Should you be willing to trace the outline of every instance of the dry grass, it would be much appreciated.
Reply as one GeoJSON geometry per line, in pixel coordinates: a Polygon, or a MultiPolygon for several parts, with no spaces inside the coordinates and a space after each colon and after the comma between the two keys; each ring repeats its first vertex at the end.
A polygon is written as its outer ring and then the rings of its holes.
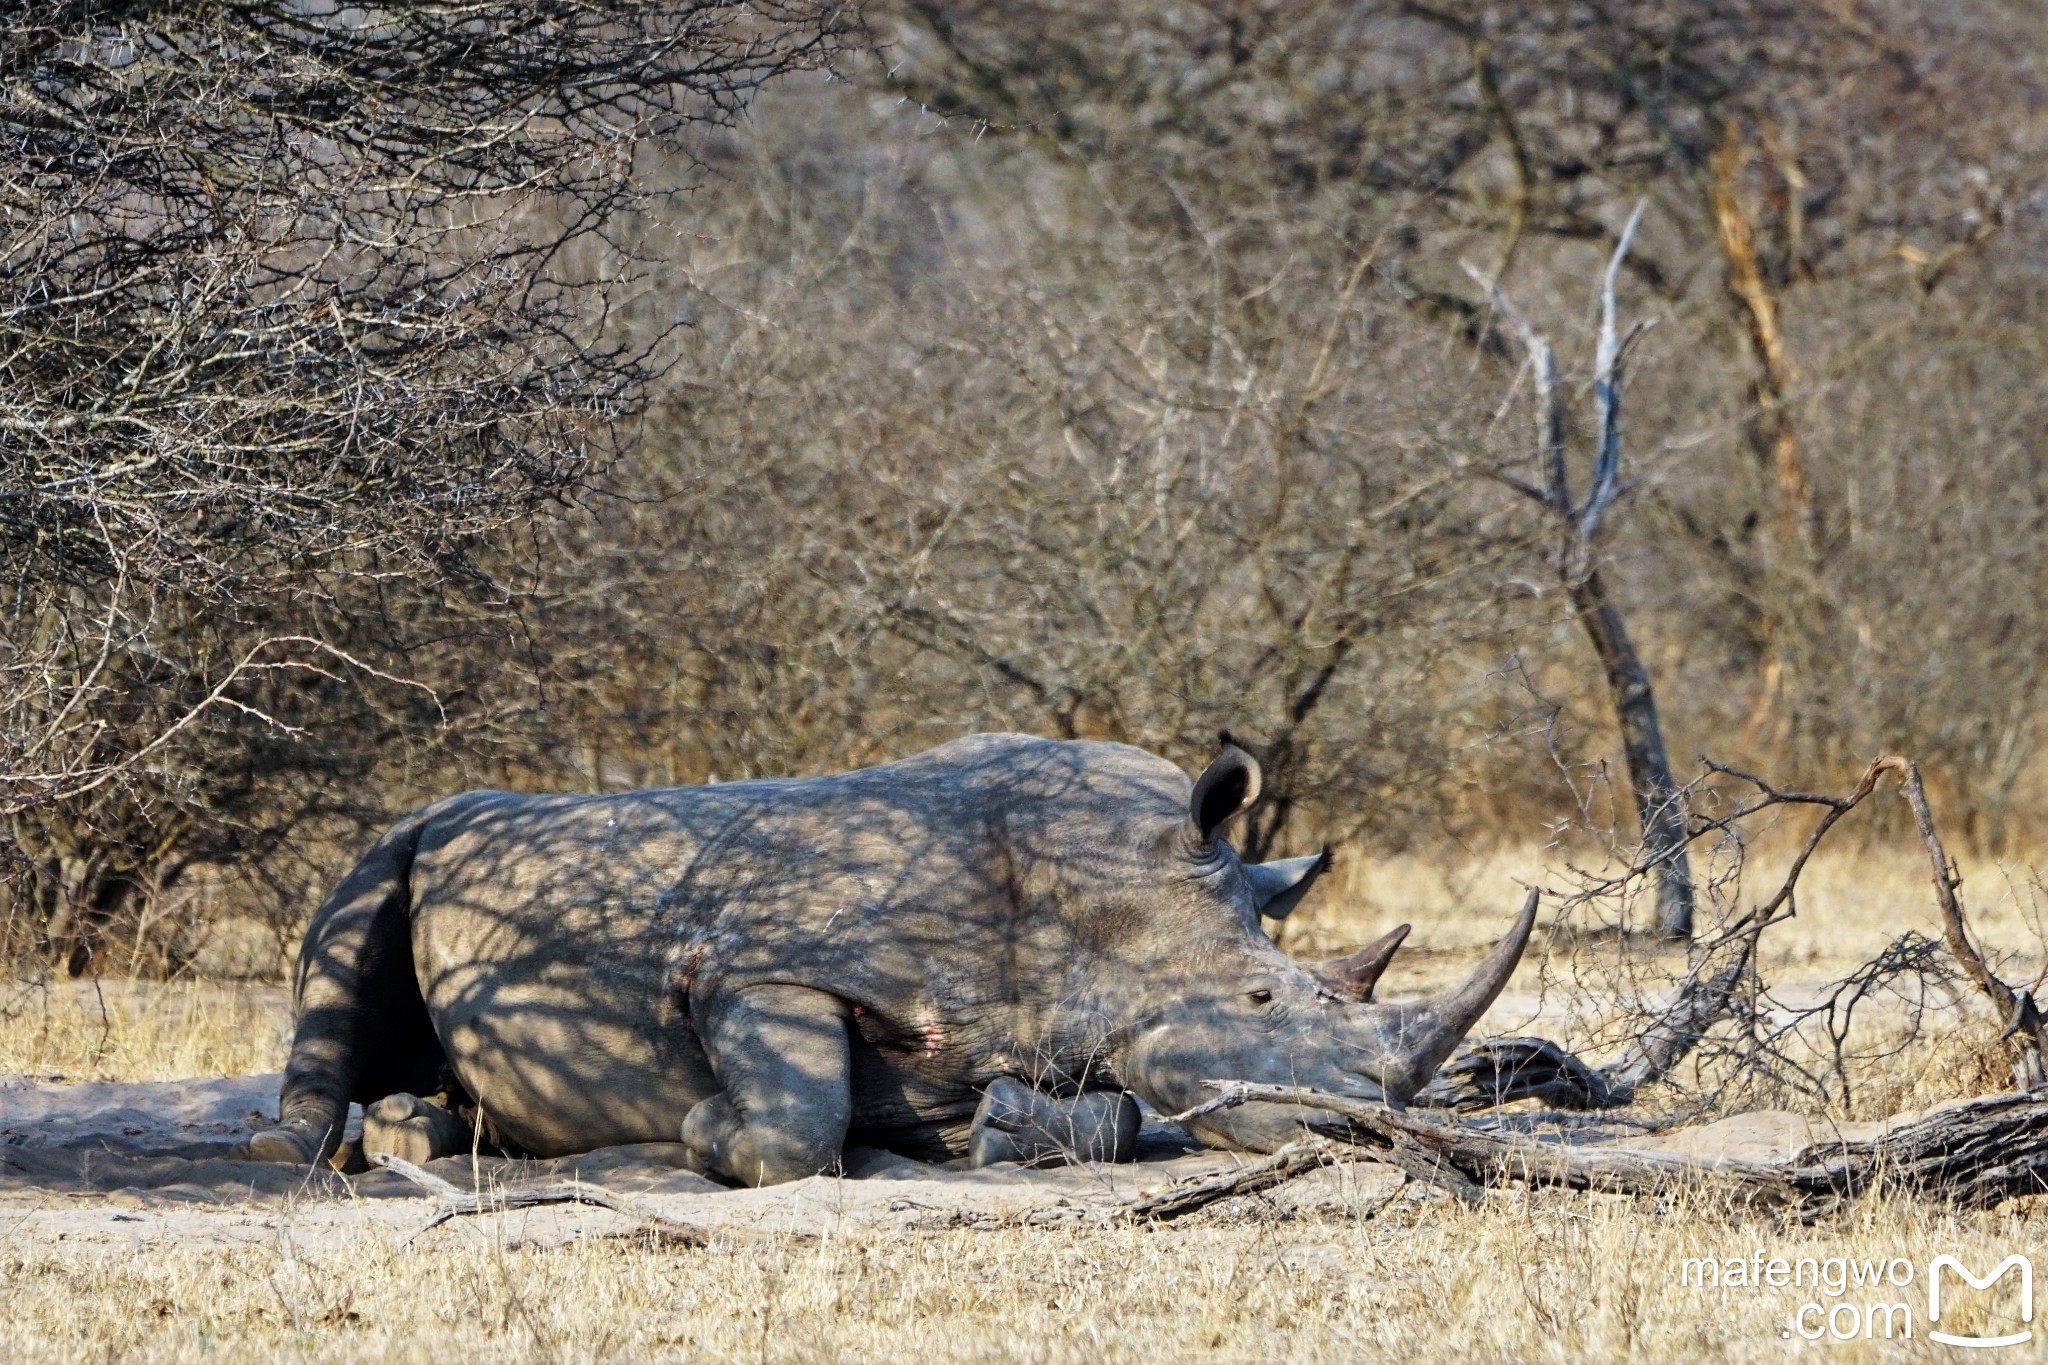
{"type": "MultiPolygon", "coordinates": [[[[586,1235],[559,1242],[530,1235],[519,1214],[442,1229],[407,1252],[394,1251],[388,1223],[295,1241],[290,1211],[251,1209],[244,1229],[259,1240],[232,1246],[166,1234],[146,1219],[115,1235],[80,1236],[16,1191],[0,1214],[0,1359],[283,1359],[1155,1360],[1160,1359],[1781,1360],[1801,1304],[1902,1302],[1912,1309],[1914,1342],[1824,1342],[1809,1348],[1846,1361],[1949,1353],[1927,1342],[1925,1271],[1935,1253],[1955,1253],[1980,1271],[2032,1245],[2040,1229],[2024,1206],[1965,1216],[1898,1199],[1875,1199],[1812,1226],[1740,1218],[1723,1209],[1550,1192],[1496,1194],[1474,1211],[1413,1188],[1375,1215],[1288,1215],[1249,1200],[1183,1225],[1101,1231],[899,1232],[710,1253],[657,1246],[593,1212],[586,1235]],[[1814,1287],[1711,1290],[1682,1281],[1685,1258],[1749,1259],[1909,1259],[1913,1285],[1833,1295],[1814,1287]]],[[[0,1043],[0,1070],[132,1080],[277,1069],[286,1023],[281,989],[199,983],[109,984],[16,991],[0,1043]]],[[[1418,951],[1401,984],[1423,984],[1459,970],[1508,917],[1516,887],[1542,860],[1505,855],[1448,871],[1417,860],[1356,866],[1289,935],[1303,949],[1356,941],[1403,918],[1416,920],[1418,951]]],[[[1935,929],[1924,866],[1905,856],[1824,857],[1809,873],[1799,919],[1773,930],[1765,970],[1783,983],[1837,975],[1905,928],[1935,929]]],[[[1997,1087],[1996,1050],[1982,1021],[1943,1030],[1859,1076],[1861,1110],[1888,1111],[1997,1087]]],[[[1978,874],[1966,889],[1979,930],[2005,952],[2039,951],[2027,878],[1978,874]]],[[[1524,1011],[1542,1005],[1540,960],[1516,983],[1524,1011]]],[[[1973,1330],[1996,1296],[1966,1295],[1959,1328],[1973,1330]]]]}
{"type": "Polygon", "coordinates": [[[18,983],[0,986],[0,1074],[26,1074],[82,1081],[144,1081],[281,1071],[289,1042],[288,995],[280,986],[198,981],[144,982],[109,978],[103,981],[18,983]]]}
{"type": "MultiPolygon", "coordinates": [[[[550,1247],[516,1246],[518,1227],[469,1225],[402,1253],[382,1228],[351,1243],[293,1250],[288,1217],[268,1244],[230,1248],[174,1244],[69,1248],[18,1222],[0,1240],[0,1354],[13,1360],[281,1358],[307,1359],[1130,1360],[1780,1360],[1801,1304],[1902,1302],[1912,1310],[1915,1346],[1927,1352],[1924,1272],[1932,1255],[1950,1251],[1982,1270],[2039,1235],[2025,1215],[1949,1217],[1890,1202],[1814,1227],[1735,1222],[1715,1209],[1660,1210],[1604,1197],[1507,1194],[1478,1210],[1406,1198],[1372,1221],[1237,1219],[1203,1226],[1083,1232],[1027,1231],[916,1233],[739,1251],[675,1251],[635,1237],[589,1236],[550,1247]],[[1686,1257],[1749,1258],[1909,1258],[1914,1284],[1831,1296],[1822,1288],[1708,1289],[1684,1282],[1686,1257]]],[[[1876,1358],[1877,1342],[1830,1347],[1845,1361],[1876,1358]]],[[[1951,1309],[1942,1326],[1967,1327],[1951,1309]]]]}
{"type": "MultiPolygon", "coordinates": [[[[1453,860],[1413,854],[1380,859],[1341,854],[1331,883],[1284,925],[1283,944],[1308,956],[1359,944],[1405,921],[1415,925],[1401,960],[1427,960],[1433,952],[1473,950],[1491,942],[1509,922],[1527,886],[1567,889],[1575,884],[1568,859],[1556,851],[1523,845],[1453,860]]],[[[1917,845],[1855,849],[1844,840],[1817,853],[1799,878],[1798,915],[1766,934],[1762,962],[1767,977],[1787,973],[1832,976],[1861,963],[1906,929],[1939,936],[1940,928],[1927,861],[1917,845]]],[[[2036,865],[2048,867],[2048,859],[2027,855],[1998,861],[1964,858],[1962,892],[1972,929],[1994,952],[2018,956],[2034,971],[2042,965],[2044,913],[2048,906],[2036,865]]],[[[1762,842],[1750,857],[1738,903],[1744,909],[1777,889],[1791,854],[1782,837],[1762,842]]],[[[1696,876],[1724,870],[1715,862],[1702,862],[1696,876]]]]}

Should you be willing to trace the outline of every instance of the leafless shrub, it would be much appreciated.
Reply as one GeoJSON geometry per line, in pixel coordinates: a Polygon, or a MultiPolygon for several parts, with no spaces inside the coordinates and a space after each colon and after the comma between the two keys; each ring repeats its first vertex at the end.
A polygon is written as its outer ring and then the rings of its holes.
{"type": "Polygon", "coordinates": [[[1513,359],[1454,266],[1468,259],[1505,284],[1547,336],[1588,335],[1545,318],[1579,293],[1639,195],[1654,205],[1627,266],[1663,322],[1657,350],[1685,361],[1639,370],[1632,444],[1645,453],[1644,508],[1616,538],[1612,556],[1629,567],[1619,591],[1653,671],[1680,674],[1676,747],[1785,756],[1848,781],[1873,748],[1905,744],[1958,784],[1973,835],[2004,839],[2014,792],[2036,778],[2030,633],[2031,567],[1985,551],[2026,537],[2010,520],[2032,503],[1993,491],[2030,487],[2042,360],[2035,329],[2011,327],[2041,299],[2041,124],[2024,92],[2041,89],[2038,15],[2009,30],[2004,12],[1873,4],[1846,11],[1746,0],[1680,5],[1323,4],[1315,0],[1141,9],[1070,0],[1015,5],[909,0],[876,11],[898,44],[888,79],[935,111],[1145,190],[1150,222],[1185,212],[1209,225],[1353,212],[1353,242],[1374,237],[1373,210],[1407,196],[1372,272],[1383,290],[1494,359],[1513,359]],[[1970,548],[1937,587],[1922,571],[1933,544],[1970,548]],[[1945,668],[1967,639],[1997,682],[1945,668]]]}
{"type": "Polygon", "coordinates": [[[1420,773],[1438,753],[1430,719],[1448,661],[1483,658],[1499,642],[1494,569],[1518,550],[1531,518],[1461,477],[1442,447],[1486,417],[1401,378],[1428,342],[1400,310],[1373,302],[1374,241],[1341,250],[1347,219],[1253,224],[1229,217],[1200,232],[1147,224],[1118,187],[955,145],[866,175],[807,125],[759,148],[729,174],[767,188],[716,216],[679,273],[696,285],[693,353],[718,381],[674,393],[630,491],[580,550],[573,612],[551,618],[550,639],[584,641],[594,678],[622,647],[646,661],[601,682],[593,729],[647,676],[663,678],[658,723],[596,743],[622,758],[621,780],[702,779],[864,759],[978,726],[1124,739],[1192,755],[1224,724],[1257,746],[1275,796],[1246,835],[1249,850],[1348,834],[1375,811],[1437,801],[1420,773]],[[956,187],[942,223],[900,191],[909,178],[956,187]],[[1000,218],[978,208],[1013,193],[1039,195],[1043,214],[1000,218]],[[1390,448],[1371,432],[1435,428],[1410,449],[1390,448]]]}
{"type": "Polygon", "coordinates": [[[19,175],[12,446],[36,496],[7,552],[36,570],[8,611],[18,772],[91,774],[124,762],[250,664],[137,782],[104,783],[62,813],[38,787],[14,838],[38,869],[20,923],[45,924],[62,900],[103,921],[216,866],[233,869],[240,898],[274,882],[280,932],[369,819],[462,785],[613,786],[813,770],[887,757],[973,727],[1126,738],[1190,758],[1224,725],[1261,750],[1276,798],[1248,834],[1253,852],[1334,839],[1455,849],[1571,823],[1570,840],[1622,843],[1600,762],[1616,737],[1597,667],[1551,565],[1551,521],[1474,472],[1527,454],[1503,408],[1521,356],[1458,261],[1500,280],[1570,374],[1598,368],[1585,295],[1639,197],[1649,201],[1621,286],[1661,321],[1632,368],[1630,512],[1607,530],[1604,582],[1658,691],[1671,748],[1850,783],[1867,754],[1898,746],[1926,758],[1961,837],[1996,844],[2041,800],[2037,519],[2044,288],[2036,18],[1896,5],[1347,5],[1315,0],[1168,7],[877,1],[878,57],[844,63],[849,82],[783,82],[743,128],[712,127],[760,76],[825,55],[835,17],[825,8],[542,7],[538,29],[474,10],[493,39],[439,76],[383,57],[434,38],[437,9],[388,5],[389,27],[253,4],[220,11],[219,79],[150,42],[194,17],[20,23],[40,93],[16,110],[26,147],[62,140],[35,100],[73,98],[112,121],[102,181],[53,152],[19,175]],[[91,247],[51,247],[67,194],[101,215],[91,247]],[[670,194],[694,159],[714,172],[682,205],[670,194]],[[315,639],[407,687],[285,638],[315,639]]]}
{"type": "Polygon", "coordinates": [[[639,3],[446,6],[402,0],[343,8],[250,0],[220,6],[10,6],[0,14],[0,138],[0,470],[0,804],[8,856],[22,872],[10,925],[83,965],[99,928],[195,866],[259,854],[312,817],[348,809],[343,791],[441,718],[433,691],[354,701],[426,634],[460,628],[431,598],[448,583],[488,598],[469,553],[480,537],[575,489],[651,376],[645,345],[607,334],[610,286],[636,269],[610,230],[648,194],[635,158],[690,123],[729,121],[764,79],[829,57],[844,26],[833,6],[639,3]]]}
{"type": "MultiPolygon", "coordinates": [[[[1468,1110],[1531,1097],[1563,1109],[1607,1110],[1644,1099],[1656,1085],[1664,1104],[1690,1114],[1795,1105],[1840,1116],[1855,1102],[1858,1083],[1896,1070],[1895,1060],[1939,1034],[1954,1035],[1980,998],[2000,1031],[1991,1047],[2009,1052],[2012,1087],[2033,1092],[2041,1087],[2044,1024],[2033,997],[2041,978],[2015,988],[1973,935],[1956,892],[1960,880],[1941,843],[1917,763],[1892,755],[1869,764],[1859,785],[1844,796],[1783,789],[1761,777],[1711,762],[1685,792],[1696,861],[1705,873],[1697,888],[1710,922],[1680,962],[1627,951],[1629,910],[1662,857],[1639,846],[1608,866],[1571,866],[1551,934],[1562,950],[1544,963],[1543,986],[1550,1011],[1574,1022],[1567,1047],[1545,1038],[1493,1038],[1469,1046],[1419,1098],[1423,1103],[1468,1110]],[[1927,857],[1942,937],[1904,931],[1835,981],[1774,985],[1763,972],[1760,947],[1768,930],[1798,914],[1800,876],[1839,823],[1895,778],[1927,857]],[[1760,892],[1746,886],[1752,842],[1787,812],[1819,811],[1792,851],[1779,878],[1760,892]],[[1606,1053],[1609,1060],[1591,1066],[1575,1053],[1606,1053]]],[[[2004,1077],[1992,1075],[1984,1088],[2003,1088],[2004,1077]]]]}

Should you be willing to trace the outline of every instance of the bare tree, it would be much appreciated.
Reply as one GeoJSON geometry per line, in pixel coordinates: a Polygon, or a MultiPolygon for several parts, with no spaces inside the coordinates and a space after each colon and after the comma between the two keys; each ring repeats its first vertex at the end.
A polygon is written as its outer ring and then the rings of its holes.
{"type": "Polygon", "coordinates": [[[1503,469],[1491,473],[1535,501],[1554,517],[1558,533],[1556,570],[1599,661],[1614,706],[1643,842],[1657,875],[1656,930],[1663,937],[1687,939],[1692,933],[1693,899],[1685,810],[1669,761],[1651,680],[1601,573],[1597,550],[1606,516],[1623,494],[1623,435],[1621,419],[1625,355],[1641,324],[1621,338],[1616,327],[1616,282],[1648,204],[1638,203],[1620,234],[1600,285],[1600,325],[1592,381],[1596,418],[1590,474],[1582,497],[1573,490],[1569,467],[1566,403],[1552,346],[1514,306],[1497,282],[1467,266],[1526,349],[1536,412],[1536,456],[1541,482],[1528,481],[1503,469]]]}
{"type": "Polygon", "coordinates": [[[330,745],[295,742],[333,714],[331,681],[417,667],[404,646],[426,612],[402,600],[451,580],[486,598],[471,552],[481,536],[573,492],[654,373],[647,346],[606,326],[612,298],[640,269],[612,229],[650,193],[637,162],[691,124],[729,122],[763,80],[827,60],[846,29],[836,5],[626,1],[459,5],[395,0],[345,7],[231,0],[222,4],[86,3],[0,9],[0,531],[0,810],[34,923],[79,965],[83,926],[193,861],[230,857],[273,840],[286,787],[328,788],[346,771],[330,745]]]}
{"type": "MultiPolygon", "coordinates": [[[[1991,452],[2013,444],[2001,414],[2031,412],[2028,328],[2009,325],[2038,259],[2043,18],[2004,7],[1867,3],[1846,11],[1755,0],[1497,5],[1478,0],[1353,4],[1306,0],[1145,8],[1078,0],[882,0],[875,16],[898,40],[888,77],[897,88],[992,139],[1034,143],[1094,169],[1142,166],[1165,186],[1154,213],[1281,200],[1306,213],[1346,200],[1362,210],[1407,195],[1407,223],[1375,261],[1374,276],[1415,312],[1484,347],[1502,343],[1452,265],[1469,257],[1530,300],[1582,275],[1586,252],[1645,194],[1662,229],[1622,267],[1657,299],[1669,337],[1694,363],[1645,379],[1656,416],[1705,446],[1632,520],[1668,564],[1633,623],[1654,657],[1663,616],[1677,617],[1714,676],[1686,721],[1737,733],[1742,748],[1787,752],[1849,776],[1870,748],[1909,734],[1940,770],[2012,772],[2032,728],[2001,702],[1985,709],[1944,687],[1941,707],[1915,705],[1940,665],[1921,656],[1924,634],[1889,628],[1882,605],[1911,583],[1877,591],[1872,491],[1884,487],[1878,520],[1911,522],[1991,452]],[[1885,471],[1921,468],[1922,494],[1889,502],[1893,480],[1867,459],[1872,438],[1886,443],[1885,471]],[[1942,402],[1986,366],[2005,372],[1995,403],[1942,402]],[[1930,452],[1952,448],[1956,423],[1989,429],[1969,441],[1978,458],[1936,473],[1930,452]],[[1885,680],[1910,657],[1918,681],[1895,692],[1885,680]]],[[[1970,616],[2002,642],[2015,635],[1973,590],[1970,616]]],[[[2004,808],[2009,777],[1986,789],[1986,822],[2004,808]]],[[[2025,590],[1997,595],[2025,617],[2025,590]]],[[[2023,689],[2026,665],[1999,660],[2023,689]]]]}

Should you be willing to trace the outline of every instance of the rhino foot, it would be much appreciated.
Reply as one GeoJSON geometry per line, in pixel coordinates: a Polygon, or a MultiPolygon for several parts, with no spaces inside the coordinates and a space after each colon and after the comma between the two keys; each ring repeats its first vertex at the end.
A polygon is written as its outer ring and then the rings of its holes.
{"type": "Polygon", "coordinates": [[[408,1093],[397,1093],[384,1098],[365,1108],[362,1145],[365,1156],[387,1155],[418,1164],[469,1150],[472,1135],[454,1116],[437,1104],[408,1093]]]}
{"type": "Polygon", "coordinates": [[[708,1000],[696,1016],[699,1036],[726,1089],[695,1104],[685,1116],[680,1135],[697,1170],[755,1187],[805,1178],[837,1167],[852,1113],[846,1006],[831,994],[799,986],[763,983],[708,1000]]]}
{"type": "Polygon", "coordinates": [[[1013,1078],[1002,1077],[990,1084],[975,1115],[969,1141],[969,1166],[977,1168],[1001,1162],[1042,1163],[1051,1160],[1125,1162],[1134,1160],[1141,1115],[1136,1102],[1126,1092],[1094,1091],[1064,1099],[1032,1088],[1013,1078]]]}
{"type": "Polygon", "coordinates": [[[681,1134],[692,1168],[709,1175],[731,1179],[744,1185],[761,1186],[796,1180],[833,1170],[839,1164],[841,1144],[804,1125],[747,1121],[723,1092],[699,1102],[686,1115],[681,1134]]]}
{"type": "Polygon", "coordinates": [[[288,1122],[257,1132],[246,1143],[240,1154],[248,1160],[310,1166],[323,1156],[323,1135],[306,1122],[288,1122]]]}

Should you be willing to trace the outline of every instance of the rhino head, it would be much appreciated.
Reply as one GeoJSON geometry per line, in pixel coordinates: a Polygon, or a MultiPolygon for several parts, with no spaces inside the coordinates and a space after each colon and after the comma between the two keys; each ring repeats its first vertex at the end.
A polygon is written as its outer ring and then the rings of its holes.
{"type": "MultiPolygon", "coordinates": [[[[1537,899],[1531,895],[1513,925],[1465,982],[1430,999],[1399,1003],[1373,1002],[1371,989],[1407,930],[1405,926],[1360,953],[1313,967],[1292,959],[1263,931],[1260,918],[1286,915],[1329,864],[1329,853],[1260,864],[1242,862],[1221,830],[1257,799],[1260,779],[1256,760],[1226,739],[1220,752],[1193,786],[1184,822],[1154,846],[1168,873],[1165,904],[1154,882],[1144,913],[1125,917],[1139,928],[1117,945],[1130,970],[1112,973],[1100,1006],[1116,1021],[1117,1068],[1121,1082],[1162,1113],[1177,1113],[1213,1096],[1204,1080],[1227,1079],[1312,1087],[1371,1101],[1404,1104],[1424,1085],[1507,984],[1532,931],[1537,899]]],[[[1249,1103],[1189,1120],[1189,1131],[1210,1144],[1269,1152],[1298,1134],[1304,1122],[1342,1123],[1338,1116],[1291,1106],[1249,1103]]]]}

